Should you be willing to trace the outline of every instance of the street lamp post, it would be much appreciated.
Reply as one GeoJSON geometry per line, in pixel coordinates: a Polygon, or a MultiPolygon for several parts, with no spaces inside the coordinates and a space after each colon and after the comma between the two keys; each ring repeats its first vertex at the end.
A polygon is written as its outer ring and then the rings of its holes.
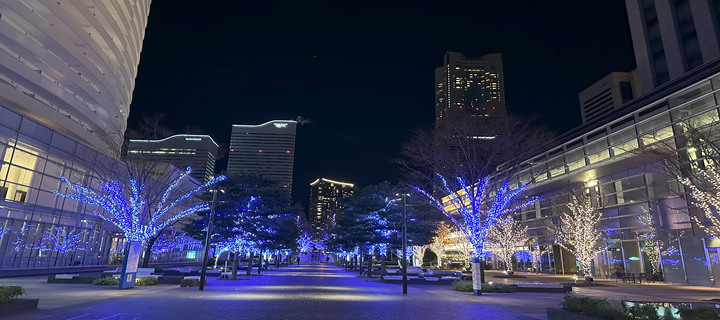
{"type": "Polygon", "coordinates": [[[204,251],[202,268],[200,277],[199,290],[203,292],[206,276],[206,270],[208,262],[209,251],[210,247],[212,232],[215,210],[217,194],[219,190],[215,189],[213,192],[213,196],[209,221],[208,225],[204,251]]]}
{"type": "Polygon", "coordinates": [[[402,260],[403,272],[403,294],[407,294],[407,241],[408,241],[407,237],[406,204],[406,195],[404,192],[402,195],[402,215],[403,219],[402,236],[402,246],[403,256],[402,260]]]}

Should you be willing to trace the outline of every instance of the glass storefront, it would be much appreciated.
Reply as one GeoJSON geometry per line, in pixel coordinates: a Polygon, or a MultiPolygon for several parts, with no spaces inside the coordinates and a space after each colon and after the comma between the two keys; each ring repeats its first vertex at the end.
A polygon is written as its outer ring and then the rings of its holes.
{"type": "Polygon", "coordinates": [[[97,184],[89,167],[99,155],[93,150],[69,138],[11,110],[0,106],[0,271],[4,269],[96,265],[106,265],[109,259],[112,236],[112,227],[108,227],[93,213],[97,208],[87,206],[76,201],[56,196],[54,192],[67,192],[67,188],[61,183],[60,175],[87,184],[97,184]]]}

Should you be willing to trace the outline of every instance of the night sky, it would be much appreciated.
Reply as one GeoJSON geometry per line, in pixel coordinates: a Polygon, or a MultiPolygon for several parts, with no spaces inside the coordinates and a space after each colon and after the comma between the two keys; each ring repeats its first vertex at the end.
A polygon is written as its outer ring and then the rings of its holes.
{"type": "Polygon", "coordinates": [[[537,123],[560,134],[581,124],[578,97],[580,91],[611,72],[633,70],[635,66],[624,1],[558,1],[315,1],[157,0],[152,3],[129,120],[131,129],[143,114],[157,112],[166,114],[166,124],[180,133],[188,126],[198,126],[220,143],[229,143],[231,124],[257,124],[276,119],[309,118],[313,123],[298,127],[297,134],[293,198],[307,207],[309,183],[320,177],[355,183],[359,186],[400,179],[400,168],[391,162],[414,129],[433,126],[434,113],[434,68],[441,66],[444,51],[456,51],[472,57],[498,52],[503,53],[506,103],[511,114],[537,117],[537,123]]]}

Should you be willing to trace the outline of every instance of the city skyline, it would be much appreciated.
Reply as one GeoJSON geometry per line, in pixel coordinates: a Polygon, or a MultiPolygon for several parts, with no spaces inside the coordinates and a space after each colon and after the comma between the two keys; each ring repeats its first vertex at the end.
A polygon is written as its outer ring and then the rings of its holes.
{"type": "Polygon", "coordinates": [[[392,162],[415,129],[432,127],[434,122],[434,69],[442,65],[445,52],[460,52],[467,56],[477,57],[496,52],[503,54],[506,103],[509,115],[537,116],[536,123],[561,133],[581,124],[577,93],[612,72],[633,70],[635,65],[625,4],[611,2],[589,8],[575,1],[562,1],[544,4],[528,1],[522,4],[445,2],[441,4],[425,2],[412,4],[388,3],[382,9],[372,4],[356,5],[340,2],[322,2],[305,5],[289,2],[281,3],[287,11],[276,12],[272,4],[224,4],[221,12],[205,6],[157,1],[152,4],[155,15],[150,19],[129,122],[130,127],[145,113],[166,113],[166,120],[178,133],[188,126],[198,126],[220,143],[229,144],[231,124],[260,123],[273,119],[294,119],[301,115],[312,122],[298,127],[295,180],[301,182],[293,188],[293,198],[307,207],[308,183],[320,176],[332,176],[341,181],[352,181],[361,186],[388,180],[399,181],[402,167],[392,162]],[[433,28],[425,22],[430,20],[456,24],[457,31],[447,32],[433,28]],[[185,21],[188,15],[196,16],[203,28],[197,30],[185,21]],[[367,29],[359,30],[368,15],[375,17],[375,24],[367,29]],[[196,61],[196,68],[176,68],[183,61],[196,61]],[[225,29],[254,30],[240,31],[227,38],[225,29]],[[486,30],[481,41],[474,35],[479,30],[486,30]],[[191,38],[197,45],[179,46],[191,38]],[[287,23],[294,24],[293,28],[281,27],[287,23]],[[196,59],[210,54],[211,59],[196,59]],[[197,16],[196,9],[206,13],[197,16]],[[255,25],[266,25],[260,31],[255,25]]]}

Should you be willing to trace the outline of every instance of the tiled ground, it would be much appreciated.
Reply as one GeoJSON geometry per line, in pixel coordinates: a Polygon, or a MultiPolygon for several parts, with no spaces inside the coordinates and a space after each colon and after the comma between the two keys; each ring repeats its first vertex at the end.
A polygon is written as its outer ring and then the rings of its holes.
{"type": "MultiPolygon", "coordinates": [[[[542,318],[542,305],[530,306],[521,302],[533,298],[527,294],[488,294],[481,297],[452,291],[446,286],[422,286],[410,287],[407,296],[401,295],[401,286],[367,281],[333,266],[315,266],[301,265],[288,267],[243,281],[210,281],[203,292],[193,288],[180,288],[176,285],[158,285],[125,290],[87,285],[49,284],[43,283],[44,277],[37,277],[0,279],[0,283],[13,284],[18,283],[26,287],[29,297],[37,297],[41,299],[39,311],[11,316],[3,319],[91,320],[106,319],[116,320],[137,319],[321,319],[413,319],[517,319],[528,320],[542,318]]],[[[551,300],[543,303],[556,305],[563,295],[544,296],[551,300]]]]}

